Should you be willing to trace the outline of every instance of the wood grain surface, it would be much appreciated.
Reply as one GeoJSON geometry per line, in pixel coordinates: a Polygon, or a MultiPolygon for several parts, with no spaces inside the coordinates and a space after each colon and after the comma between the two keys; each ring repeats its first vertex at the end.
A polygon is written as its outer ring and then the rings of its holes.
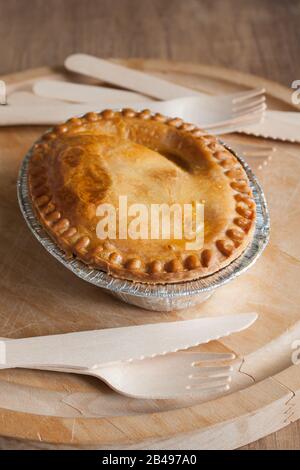
{"type": "MultiPolygon", "coordinates": [[[[282,83],[289,86],[293,80],[300,78],[300,27],[300,0],[253,0],[249,1],[227,0],[203,1],[195,0],[87,0],[83,2],[79,0],[9,0],[0,0],[0,75],[38,66],[60,64],[67,54],[80,51],[106,57],[138,57],[163,58],[184,61],[190,61],[223,66],[263,76],[282,83]]],[[[246,447],[248,449],[300,449],[300,427],[299,422],[246,447]]],[[[6,447],[14,448],[13,444],[6,447]]]]}

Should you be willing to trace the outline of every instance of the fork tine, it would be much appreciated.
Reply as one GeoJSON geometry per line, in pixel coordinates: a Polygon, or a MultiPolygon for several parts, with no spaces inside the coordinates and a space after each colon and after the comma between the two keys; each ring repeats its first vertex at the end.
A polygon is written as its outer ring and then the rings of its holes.
{"type": "MultiPolygon", "coordinates": [[[[237,132],[236,125],[227,124],[223,124],[223,125],[212,128],[206,127],[207,132],[203,131],[203,136],[208,135],[219,135],[228,134],[232,133],[237,132]]],[[[238,130],[238,132],[242,132],[242,128],[245,126],[257,123],[257,116],[256,118],[247,120],[246,122],[243,122],[238,130]]]]}
{"type": "Polygon", "coordinates": [[[208,353],[204,352],[192,353],[187,352],[186,354],[192,356],[191,358],[190,356],[191,362],[191,366],[197,366],[198,363],[203,362],[220,361],[225,361],[234,360],[236,356],[232,353],[208,353]]]}
{"type": "Polygon", "coordinates": [[[212,366],[199,366],[201,367],[196,367],[196,369],[191,375],[192,379],[194,377],[208,377],[223,376],[227,375],[234,370],[232,366],[218,366],[220,367],[212,366]]]}
{"type": "Polygon", "coordinates": [[[266,100],[265,96],[261,96],[259,99],[251,100],[247,101],[246,103],[242,102],[238,102],[238,104],[235,104],[232,109],[233,112],[247,112],[247,110],[251,110],[254,107],[262,104],[266,102],[266,100]]]}
{"type": "Polygon", "coordinates": [[[226,373],[222,374],[204,377],[200,375],[193,375],[189,376],[189,380],[194,384],[203,384],[201,383],[206,384],[205,383],[209,384],[217,382],[231,382],[232,379],[230,374],[226,373]]]}
{"type": "Polygon", "coordinates": [[[216,121],[210,124],[200,124],[200,128],[201,126],[204,132],[211,129],[224,127],[226,128],[232,124],[235,124],[240,122],[243,120],[250,121],[256,123],[258,119],[263,117],[265,109],[266,109],[264,104],[263,104],[258,107],[258,109],[250,112],[241,113],[241,115],[237,115],[233,113],[232,116],[222,121],[216,121]]]}
{"type": "Polygon", "coordinates": [[[254,97],[256,97],[265,94],[266,91],[265,88],[260,88],[256,89],[250,90],[246,92],[239,92],[232,95],[232,100],[233,104],[240,102],[245,101],[254,97]]]}
{"type": "Polygon", "coordinates": [[[204,382],[188,384],[186,385],[185,389],[191,391],[205,391],[213,389],[222,387],[228,390],[230,387],[229,382],[231,381],[227,380],[228,381],[220,380],[216,381],[204,382]]]}
{"type": "Polygon", "coordinates": [[[236,122],[240,122],[243,125],[248,125],[250,121],[251,122],[256,122],[257,124],[257,120],[261,121],[263,119],[264,115],[265,107],[263,106],[258,110],[254,112],[239,116],[235,117],[232,121],[236,122]]]}
{"type": "Polygon", "coordinates": [[[233,116],[242,117],[246,117],[254,113],[263,113],[266,111],[267,107],[265,102],[263,102],[260,104],[251,106],[246,110],[241,111],[237,111],[233,112],[233,116]]]}
{"type": "Polygon", "coordinates": [[[232,115],[237,117],[246,115],[250,114],[254,112],[264,112],[267,108],[265,102],[262,102],[262,103],[254,105],[254,104],[250,106],[246,109],[240,110],[233,110],[232,115]]]}
{"type": "MultiPolygon", "coordinates": [[[[243,125],[253,123],[257,123],[258,119],[263,117],[263,113],[265,109],[266,108],[262,107],[261,108],[257,110],[254,112],[248,113],[244,115],[233,117],[230,119],[213,123],[205,126],[205,130],[210,130],[216,133],[216,129],[225,128],[225,131],[226,130],[234,125],[239,124],[243,125]]],[[[204,132],[203,136],[204,134],[205,136],[205,131],[204,132]]]]}
{"type": "Polygon", "coordinates": [[[197,386],[219,384],[225,384],[231,382],[232,379],[230,375],[226,375],[222,376],[218,377],[219,376],[213,377],[201,377],[189,376],[189,380],[191,381],[189,385],[192,387],[197,386]]]}

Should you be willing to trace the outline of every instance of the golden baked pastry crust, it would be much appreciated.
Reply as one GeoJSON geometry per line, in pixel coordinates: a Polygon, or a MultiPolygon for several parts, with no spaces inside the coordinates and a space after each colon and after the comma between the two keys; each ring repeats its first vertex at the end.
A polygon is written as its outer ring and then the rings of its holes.
{"type": "Polygon", "coordinates": [[[101,113],[89,113],[81,118],[73,118],[42,136],[41,140],[33,147],[29,167],[28,185],[34,209],[42,225],[61,248],[70,256],[75,256],[87,264],[120,278],[147,283],[171,283],[196,279],[214,273],[234,260],[243,252],[251,239],[255,223],[255,205],[246,173],[236,157],[212,136],[206,135],[192,124],[184,123],[179,119],[170,119],[158,114],[153,115],[147,109],[141,112],[125,109],[119,112],[106,110],[101,113]],[[203,248],[199,251],[189,251],[179,240],[100,240],[96,233],[96,226],[99,219],[96,215],[96,207],[102,203],[117,204],[119,195],[128,195],[128,203],[190,203],[194,201],[205,201],[205,236],[203,248]]]}

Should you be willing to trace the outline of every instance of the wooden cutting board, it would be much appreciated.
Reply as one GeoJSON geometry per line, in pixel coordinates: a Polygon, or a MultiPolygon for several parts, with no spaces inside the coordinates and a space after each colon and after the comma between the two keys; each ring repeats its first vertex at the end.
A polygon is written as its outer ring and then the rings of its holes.
{"type": "MultiPolygon", "coordinates": [[[[39,127],[0,128],[0,271],[0,335],[12,338],[200,317],[204,316],[256,311],[260,314],[259,320],[249,330],[207,345],[203,350],[234,351],[237,355],[232,386],[228,394],[202,402],[196,396],[181,400],[150,401],[130,399],[120,396],[96,379],[73,375],[25,370],[0,371],[0,436],[16,440],[13,447],[42,448],[56,446],[69,447],[73,445],[92,448],[203,449],[209,448],[230,449],[244,445],[279,429],[300,418],[300,365],[292,365],[292,342],[300,339],[299,283],[300,277],[300,208],[299,204],[300,144],[276,143],[277,150],[270,162],[248,158],[266,193],[271,215],[271,241],[260,260],[244,275],[220,289],[204,304],[188,310],[172,313],[149,312],[121,302],[100,289],[77,278],[47,254],[30,233],[19,211],[16,195],[16,182],[19,165],[28,148],[44,129],[39,127]]],[[[267,93],[269,106],[281,110],[291,110],[291,91],[278,84],[256,77],[224,69],[192,64],[151,60],[132,60],[121,62],[194,88],[214,93],[232,92],[247,88],[265,86],[267,93]]],[[[43,68],[3,77],[9,85],[9,91],[29,89],[34,80],[41,77],[63,78],[79,81],[79,77],[65,73],[60,69],[43,68]]],[[[230,143],[239,142],[265,144],[270,142],[257,138],[234,135],[224,137],[230,143]]]]}

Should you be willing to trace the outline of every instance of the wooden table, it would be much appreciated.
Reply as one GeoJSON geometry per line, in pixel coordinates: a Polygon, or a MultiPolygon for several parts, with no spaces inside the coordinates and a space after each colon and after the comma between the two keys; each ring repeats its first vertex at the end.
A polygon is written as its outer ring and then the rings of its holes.
{"type": "MultiPolygon", "coordinates": [[[[300,79],[300,32],[299,28],[300,14],[300,0],[255,0],[239,2],[235,0],[100,0],[33,0],[0,0],[0,75],[33,67],[62,63],[66,55],[79,51],[106,57],[147,57],[199,62],[227,67],[264,76],[289,86],[293,80],[300,79]]],[[[297,422],[278,432],[245,447],[245,449],[300,449],[300,423],[297,422]]],[[[0,442],[0,448],[18,448],[16,442],[0,442]]]]}

